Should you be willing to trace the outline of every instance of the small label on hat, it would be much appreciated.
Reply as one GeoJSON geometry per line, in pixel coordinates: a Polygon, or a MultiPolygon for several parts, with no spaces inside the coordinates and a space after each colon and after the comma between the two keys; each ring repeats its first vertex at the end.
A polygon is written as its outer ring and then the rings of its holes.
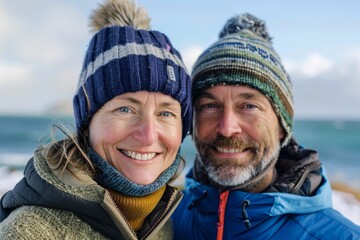
{"type": "Polygon", "coordinates": [[[167,65],[167,73],[169,80],[176,81],[175,73],[173,67],[169,65],[167,65]]]}

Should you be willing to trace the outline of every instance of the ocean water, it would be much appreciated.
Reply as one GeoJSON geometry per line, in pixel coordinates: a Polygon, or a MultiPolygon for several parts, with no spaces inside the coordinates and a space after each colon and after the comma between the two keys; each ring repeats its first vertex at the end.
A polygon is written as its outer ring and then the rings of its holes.
{"type": "MultiPolygon", "coordinates": [[[[22,171],[25,166],[27,161],[32,155],[36,147],[40,144],[45,144],[51,141],[52,127],[54,123],[59,124],[73,125],[73,121],[72,118],[59,118],[51,117],[29,116],[0,116],[0,167],[5,166],[22,171]]],[[[61,138],[61,135],[57,134],[56,137],[61,138]]]]}
{"type": "MultiPolygon", "coordinates": [[[[346,183],[360,190],[360,121],[350,121],[328,120],[324,121],[314,120],[299,120],[294,122],[294,136],[301,145],[318,151],[324,166],[331,181],[342,182],[346,183]]],[[[22,171],[27,161],[32,155],[35,148],[41,143],[49,142],[53,123],[69,123],[68,127],[73,124],[72,118],[36,117],[0,116],[0,167],[7,167],[15,170],[22,171]]],[[[195,154],[195,149],[190,137],[187,137],[184,141],[181,148],[182,155],[186,161],[185,173],[191,168],[195,154]]],[[[62,138],[61,134],[55,137],[62,138]]]]}

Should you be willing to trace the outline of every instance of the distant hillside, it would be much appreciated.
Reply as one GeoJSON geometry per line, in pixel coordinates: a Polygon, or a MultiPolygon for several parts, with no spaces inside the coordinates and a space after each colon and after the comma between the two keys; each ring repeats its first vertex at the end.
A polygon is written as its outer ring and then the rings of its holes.
{"type": "Polygon", "coordinates": [[[45,114],[49,115],[64,116],[72,116],[73,114],[72,102],[70,101],[64,101],[51,105],[46,109],[45,114]]]}

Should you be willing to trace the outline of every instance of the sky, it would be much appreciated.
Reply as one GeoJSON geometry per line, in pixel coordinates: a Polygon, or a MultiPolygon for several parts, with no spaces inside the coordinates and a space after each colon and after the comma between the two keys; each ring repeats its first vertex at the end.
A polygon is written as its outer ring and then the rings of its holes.
{"type": "MultiPolygon", "coordinates": [[[[327,0],[279,1],[257,0],[246,1],[240,0],[184,0],[180,1],[170,0],[138,0],[136,5],[145,7],[150,17],[152,29],[165,33],[182,56],[189,71],[199,54],[218,39],[218,34],[228,19],[238,14],[248,12],[264,20],[273,39],[273,44],[292,80],[295,106],[295,119],[360,119],[360,13],[360,1],[354,0],[344,1],[327,0]]],[[[103,1],[97,0],[76,1],[72,0],[51,1],[45,0],[0,0],[0,115],[37,115],[51,112],[63,105],[70,106],[75,91],[85,52],[92,34],[88,26],[90,12],[103,1]]]]}

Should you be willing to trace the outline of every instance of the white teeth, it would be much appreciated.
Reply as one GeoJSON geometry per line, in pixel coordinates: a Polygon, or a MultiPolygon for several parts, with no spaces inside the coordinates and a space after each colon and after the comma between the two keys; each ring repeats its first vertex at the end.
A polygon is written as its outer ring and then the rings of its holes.
{"type": "Polygon", "coordinates": [[[154,157],[155,157],[156,153],[153,153],[143,154],[131,151],[123,150],[122,152],[129,157],[137,160],[144,161],[151,159],[154,157]]]}
{"type": "Polygon", "coordinates": [[[217,151],[224,153],[239,153],[240,151],[240,149],[234,148],[228,148],[216,147],[217,151]]]}

